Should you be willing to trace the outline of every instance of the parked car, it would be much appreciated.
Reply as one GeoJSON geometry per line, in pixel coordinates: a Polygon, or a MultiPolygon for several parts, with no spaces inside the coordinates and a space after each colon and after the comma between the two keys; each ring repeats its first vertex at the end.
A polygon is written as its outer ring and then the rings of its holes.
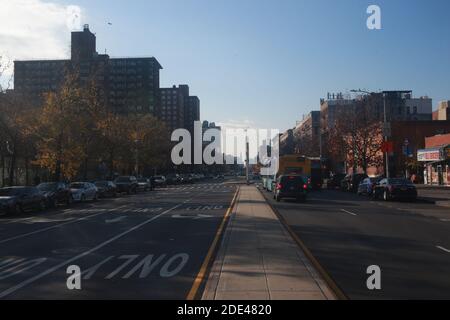
{"type": "Polygon", "coordinates": [[[65,183],[61,182],[52,182],[48,183],[40,183],[37,187],[41,193],[45,196],[48,208],[55,208],[59,204],[72,205],[73,201],[72,193],[69,185],[65,183]]]}
{"type": "Polygon", "coordinates": [[[135,176],[122,176],[117,178],[116,178],[114,182],[115,183],[117,187],[118,193],[126,193],[128,194],[137,193],[138,187],[138,182],[135,176]]]}
{"type": "Polygon", "coordinates": [[[410,180],[402,178],[390,178],[381,180],[379,184],[375,188],[373,195],[375,199],[381,198],[386,201],[395,200],[393,199],[404,200],[408,200],[412,201],[416,200],[418,195],[417,190],[414,184],[410,180]]]}
{"type": "Polygon", "coordinates": [[[161,176],[161,175],[159,176],[155,176],[151,178],[154,187],[163,187],[167,186],[167,182],[165,176],[161,176]]]}
{"type": "Polygon", "coordinates": [[[181,182],[181,178],[179,174],[170,174],[166,176],[166,183],[169,185],[173,185],[180,184],[181,182]]]}
{"type": "Polygon", "coordinates": [[[9,187],[5,188],[0,188],[0,211],[6,213],[12,213],[19,214],[26,210],[35,210],[42,211],[46,209],[46,199],[44,195],[40,192],[38,188],[34,187],[9,187]]]}
{"type": "Polygon", "coordinates": [[[327,184],[327,188],[330,189],[334,189],[341,188],[341,183],[346,176],[346,174],[335,174],[328,180],[327,184]]]}
{"type": "Polygon", "coordinates": [[[191,184],[193,181],[192,176],[189,174],[182,174],[181,176],[181,180],[182,184],[191,184]]]}
{"type": "Polygon", "coordinates": [[[349,174],[342,180],[341,185],[341,189],[344,191],[352,192],[357,193],[360,182],[369,177],[365,174],[349,174]]]}
{"type": "Polygon", "coordinates": [[[100,198],[113,197],[117,197],[118,193],[117,187],[115,183],[112,181],[98,181],[94,183],[98,190],[98,194],[100,198]]]}
{"type": "Polygon", "coordinates": [[[357,193],[359,195],[363,195],[372,196],[375,186],[384,178],[382,177],[373,177],[371,178],[367,178],[362,181],[359,185],[357,193]]]}
{"type": "Polygon", "coordinates": [[[139,178],[138,180],[137,178],[138,186],[138,190],[147,192],[153,190],[153,186],[151,180],[147,178],[139,178]]]}
{"type": "Polygon", "coordinates": [[[70,184],[73,200],[76,202],[94,201],[98,200],[99,196],[98,190],[96,186],[92,183],[88,182],[75,182],[70,184]]]}
{"type": "Polygon", "coordinates": [[[305,201],[307,197],[308,191],[308,185],[305,181],[303,177],[299,175],[286,175],[278,177],[274,193],[274,197],[277,202],[279,202],[283,199],[288,198],[296,199],[298,201],[305,201]]]}

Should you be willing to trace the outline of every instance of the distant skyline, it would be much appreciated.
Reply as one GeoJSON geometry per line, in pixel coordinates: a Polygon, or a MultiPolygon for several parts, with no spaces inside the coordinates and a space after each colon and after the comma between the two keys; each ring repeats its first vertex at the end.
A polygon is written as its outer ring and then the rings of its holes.
{"type": "Polygon", "coordinates": [[[348,92],[352,89],[365,89],[371,91],[405,89],[412,90],[415,97],[427,95],[433,99],[433,108],[439,101],[450,99],[450,18],[450,2],[446,0],[421,1],[353,0],[340,1],[318,0],[227,0],[168,0],[96,1],[78,0],[62,1],[24,0],[18,1],[0,0],[0,54],[11,59],[50,58],[67,58],[70,54],[70,31],[67,26],[67,10],[69,5],[80,10],[82,24],[89,24],[91,30],[97,34],[97,51],[113,56],[155,56],[164,68],[161,73],[161,87],[188,83],[192,94],[201,98],[201,119],[217,123],[281,129],[293,128],[303,115],[319,108],[320,98],[326,98],[327,92],[348,92]],[[382,30],[373,31],[366,29],[367,7],[372,4],[380,5],[382,12],[382,30]]]}

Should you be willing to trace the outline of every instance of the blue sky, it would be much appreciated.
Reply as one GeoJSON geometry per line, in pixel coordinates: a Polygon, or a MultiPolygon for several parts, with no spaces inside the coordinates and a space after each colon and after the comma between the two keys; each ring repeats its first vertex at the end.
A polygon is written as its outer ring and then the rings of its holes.
{"type": "Polygon", "coordinates": [[[249,122],[260,127],[287,129],[309,111],[319,109],[319,100],[329,92],[345,91],[356,88],[364,88],[369,90],[412,89],[416,96],[427,95],[433,98],[434,107],[439,100],[450,99],[450,0],[417,1],[409,0],[382,1],[348,0],[169,0],[90,1],[82,0],[54,1],[59,4],[80,6],[82,10],[82,22],[90,24],[91,30],[97,34],[98,52],[104,52],[105,48],[111,56],[155,56],[164,67],[161,74],[161,86],[189,83],[192,94],[199,96],[202,102],[202,119],[220,122],[249,122]],[[378,4],[382,11],[382,30],[372,32],[366,28],[366,10],[369,4],[378,4]]]}

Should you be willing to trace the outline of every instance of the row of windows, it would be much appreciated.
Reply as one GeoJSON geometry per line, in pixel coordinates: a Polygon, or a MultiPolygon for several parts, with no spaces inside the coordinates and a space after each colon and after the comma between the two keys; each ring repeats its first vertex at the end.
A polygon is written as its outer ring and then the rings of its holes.
{"type": "MultiPolygon", "coordinates": [[[[418,107],[414,106],[412,109],[412,114],[417,114],[418,112],[418,107]]],[[[411,114],[411,107],[406,107],[406,114],[409,115],[411,114]]],[[[398,114],[401,115],[403,114],[403,109],[404,108],[400,107],[398,109],[398,114]]]]}
{"type": "Polygon", "coordinates": [[[146,61],[141,60],[137,60],[117,59],[112,59],[114,60],[109,60],[109,64],[112,66],[141,66],[145,63],[150,65],[151,66],[155,65],[153,60],[144,60],[146,61]]]}

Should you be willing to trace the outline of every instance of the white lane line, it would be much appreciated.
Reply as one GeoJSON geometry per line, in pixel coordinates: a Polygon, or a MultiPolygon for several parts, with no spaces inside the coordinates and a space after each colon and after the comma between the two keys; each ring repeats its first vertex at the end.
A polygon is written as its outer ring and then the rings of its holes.
{"type": "Polygon", "coordinates": [[[346,210],[345,209],[341,209],[342,212],[349,214],[353,216],[357,216],[358,215],[354,213],[346,210]]]}
{"type": "Polygon", "coordinates": [[[110,211],[104,211],[94,214],[83,217],[73,220],[66,222],[41,229],[36,230],[31,232],[19,235],[9,238],[2,240],[0,240],[0,244],[23,238],[32,235],[37,234],[53,229],[57,228],[77,222],[87,220],[96,216],[104,214],[111,212],[113,212],[122,208],[126,206],[122,206],[115,209],[111,209],[110,211]]]}
{"type": "Polygon", "coordinates": [[[450,222],[450,219],[439,219],[443,222],[450,222]]]}
{"type": "Polygon", "coordinates": [[[160,214],[141,223],[131,228],[124,232],[109,239],[93,248],[63,262],[41,273],[18,284],[0,293],[0,299],[4,298],[9,295],[34,282],[50,274],[63,267],[100,249],[113,242],[134,231],[140,228],[164,215],[176,209],[193,199],[189,199],[165,211],[160,214]]]}
{"type": "Polygon", "coordinates": [[[436,248],[437,248],[448,253],[450,253],[450,250],[445,248],[441,246],[436,246],[436,248]]]}

